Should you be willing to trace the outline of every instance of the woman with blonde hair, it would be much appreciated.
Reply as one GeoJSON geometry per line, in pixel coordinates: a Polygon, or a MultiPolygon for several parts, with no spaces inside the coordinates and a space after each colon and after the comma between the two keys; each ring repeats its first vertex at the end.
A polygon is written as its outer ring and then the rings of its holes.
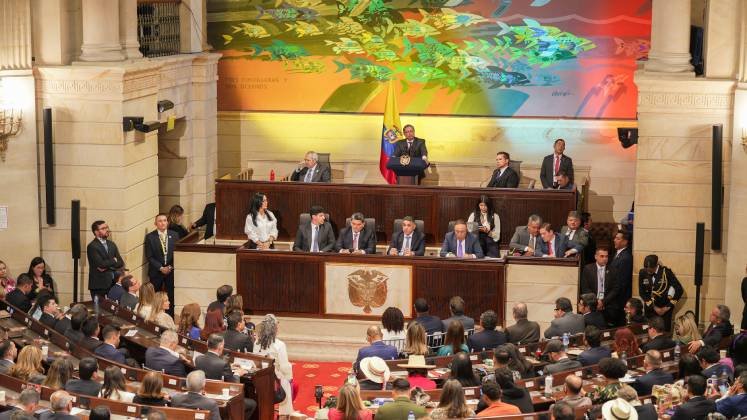
{"type": "Polygon", "coordinates": [[[702,338],[700,334],[692,311],[688,311],[683,315],[679,316],[675,321],[674,328],[674,334],[673,339],[683,345],[687,345],[692,341],[696,341],[702,338]]]}
{"type": "Polygon", "coordinates": [[[200,340],[201,330],[199,326],[199,320],[201,312],[199,304],[194,302],[183,306],[179,320],[178,334],[186,335],[195,340],[200,340]]]}
{"type": "Polygon", "coordinates": [[[44,369],[42,363],[42,352],[38,347],[27,345],[18,354],[16,364],[13,365],[8,372],[9,375],[26,382],[41,384],[46,378],[44,374],[44,369]]]}
{"type": "Polygon", "coordinates": [[[49,387],[56,390],[63,389],[68,380],[73,377],[74,367],[71,360],[66,357],[58,358],[51,364],[46,378],[43,382],[42,385],[49,387]]]}
{"type": "Polygon", "coordinates": [[[167,229],[173,231],[177,233],[179,239],[184,238],[188,233],[187,229],[181,224],[184,211],[183,207],[178,204],[176,204],[171,207],[167,216],[168,225],[167,229]]]}
{"type": "Polygon", "coordinates": [[[438,406],[430,414],[431,419],[445,419],[474,417],[476,413],[467,406],[463,388],[459,381],[454,379],[450,379],[445,382],[438,406]]]}
{"type": "Polygon", "coordinates": [[[170,308],[170,301],[166,292],[161,291],[155,294],[155,303],[151,312],[150,317],[148,320],[158,325],[168,329],[176,330],[177,328],[173,319],[166,311],[170,308]]]}
{"type": "Polygon", "coordinates": [[[422,324],[416,321],[413,321],[408,325],[406,337],[405,347],[403,351],[406,355],[420,355],[427,356],[430,352],[427,342],[427,336],[426,331],[422,324]]]}
{"type": "Polygon", "coordinates": [[[136,394],[133,399],[133,403],[155,406],[168,406],[169,404],[168,395],[162,392],[163,383],[162,374],[159,372],[148,372],[145,376],[136,394]]]}
{"type": "Polygon", "coordinates": [[[336,408],[331,408],[328,413],[328,420],[370,420],[374,417],[370,410],[365,409],[357,386],[346,382],[339,390],[336,408]]]}
{"type": "Polygon", "coordinates": [[[136,311],[140,316],[146,320],[150,318],[151,312],[153,308],[155,300],[155,292],[154,287],[152,283],[146,283],[141,286],[139,293],[139,302],[136,311]]]}
{"type": "Polygon", "coordinates": [[[273,358],[274,359],[275,373],[285,391],[286,397],[279,405],[279,411],[280,415],[289,415],[294,412],[291,388],[291,382],[293,377],[292,368],[288,358],[287,348],[284,342],[277,338],[279,322],[273,314],[267,314],[265,316],[257,329],[257,340],[252,351],[256,354],[273,358]]]}
{"type": "Polygon", "coordinates": [[[7,267],[6,263],[0,260],[0,288],[2,288],[4,292],[3,295],[10,292],[15,289],[16,281],[11,276],[7,267]]]}

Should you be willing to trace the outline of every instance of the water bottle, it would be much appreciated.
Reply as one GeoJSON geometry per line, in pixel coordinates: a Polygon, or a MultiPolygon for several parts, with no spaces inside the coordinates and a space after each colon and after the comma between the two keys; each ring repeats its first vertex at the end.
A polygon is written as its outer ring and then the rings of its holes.
{"type": "Polygon", "coordinates": [[[679,341],[677,341],[675,346],[674,349],[674,361],[678,363],[679,363],[681,354],[681,347],[679,341]]]}
{"type": "Polygon", "coordinates": [[[563,349],[564,352],[568,350],[569,344],[569,335],[568,333],[564,333],[562,337],[562,341],[563,349]]]}
{"type": "Polygon", "coordinates": [[[625,351],[623,351],[622,353],[621,351],[620,359],[626,367],[628,365],[627,360],[627,355],[625,351]]]}
{"type": "Polygon", "coordinates": [[[723,387],[724,387],[728,388],[729,384],[728,374],[727,373],[725,369],[722,371],[718,381],[719,391],[723,387]]]}
{"type": "Polygon", "coordinates": [[[551,374],[547,374],[549,375],[545,376],[544,383],[544,393],[547,397],[552,395],[553,383],[553,378],[551,374]]]}
{"type": "Polygon", "coordinates": [[[94,313],[97,318],[99,315],[99,297],[98,295],[94,295],[94,300],[93,298],[94,304],[94,313]]]}
{"type": "Polygon", "coordinates": [[[411,410],[410,410],[407,417],[407,420],[415,420],[416,418],[414,412],[411,410]]]}
{"type": "Polygon", "coordinates": [[[274,169],[271,169],[269,179],[271,181],[275,181],[275,173],[274,169]]]}

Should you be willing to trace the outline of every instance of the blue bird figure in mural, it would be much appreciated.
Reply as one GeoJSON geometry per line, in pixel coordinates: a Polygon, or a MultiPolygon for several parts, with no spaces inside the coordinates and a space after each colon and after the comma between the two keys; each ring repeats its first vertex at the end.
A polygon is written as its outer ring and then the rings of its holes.
{"type": "Polygon", "coordinates": [[[530,81],[527,76],[522,73],[507,71],[496,66],[488,66],[486,70],[478,70],[477,74],[483,82],[490,83],[489,89],[494,89],[502,86],[507,87],[528,85],[530,81]]]}

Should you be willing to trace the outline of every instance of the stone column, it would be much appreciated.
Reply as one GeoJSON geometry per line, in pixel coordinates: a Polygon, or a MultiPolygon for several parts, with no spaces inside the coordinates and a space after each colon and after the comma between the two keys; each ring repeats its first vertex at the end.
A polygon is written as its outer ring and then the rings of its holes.
{"type": "Polygon", "coordinates": [[[97,62],[120,61],[124,59],[120,42],[119,17],[119,0],[82,0],[83,32],[83,42],[81,47],[82,53],[80,57],[81,61],[97,62]]]}
{"type": "Polygon", "coordinates": [[[651,47],[648,60],[643,67],[648,72],[681,73],[694,76],[693,69],[690,63],[691,56],[689,52],[691,15],[691,0],[653,0],[651,47]]]}
{"type": "Polygon", "coordinates": [[[128,59],[133,59],[142,58],[142,54],[139,50],[139,44],[137,34],[137,0],[119,0],[119,37],[123,55],[128,59]]]}
{"type": "Polygon", "coordinates": [[[32,55],[31,48],[31,24],[30,3],[26,0],[6,0],[0,6],[0,25],[3,29],[0,32],[0,70],[8,69],[15,70],[31,68],[32,55]]]}

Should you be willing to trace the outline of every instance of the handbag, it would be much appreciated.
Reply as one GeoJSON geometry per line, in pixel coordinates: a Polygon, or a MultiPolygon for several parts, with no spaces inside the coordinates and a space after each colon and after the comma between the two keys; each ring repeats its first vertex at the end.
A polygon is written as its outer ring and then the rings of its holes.
{"type": "Polygon", "coordinates": [[[283,387],[282,386],[281,381],[277,378],[275,378],[274,404],[280,403],[286,399],[286,393],[283,387]]]}

